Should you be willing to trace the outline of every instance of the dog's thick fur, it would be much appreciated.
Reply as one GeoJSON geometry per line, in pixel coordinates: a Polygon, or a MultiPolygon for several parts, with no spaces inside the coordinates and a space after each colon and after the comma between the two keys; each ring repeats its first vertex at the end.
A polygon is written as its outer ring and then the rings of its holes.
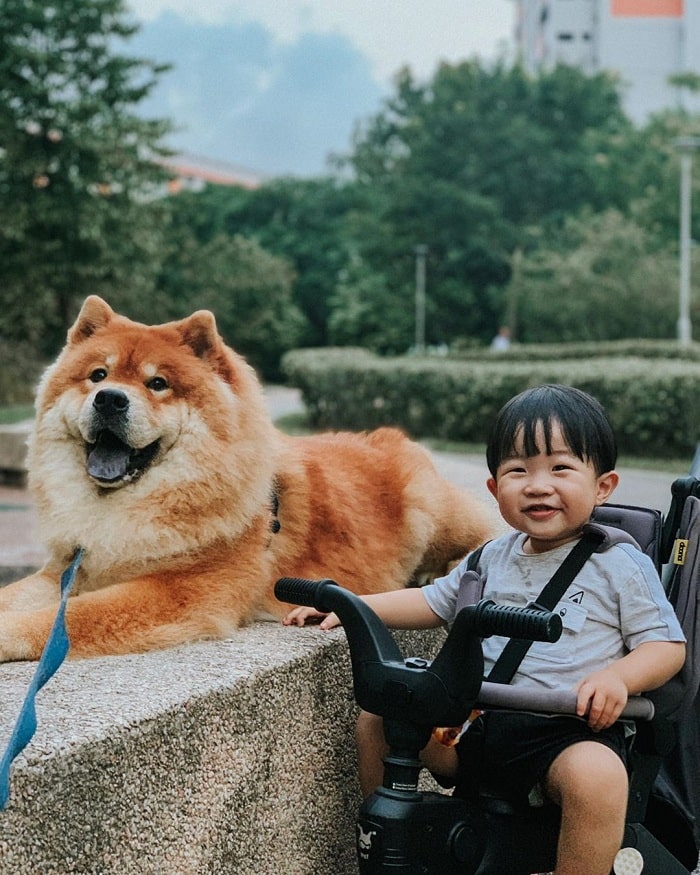
{"type": "Polygon", "coordinates": [[[258,616],[281,617],[288,609],[274,599],[273,586],[278,577],[329,577],[360,594],[398,588],[417,576],[436,574],[488,536],[490,515],[479,502],[439,477],[427,453],[396,430],[385,427],[367,435],[333,434],[299,438],[282,435],[271,423],[261,387],[252,369],[218,337],[213,314],[201,310],[184,320],[150,328],[115,314],[105,302],[92,295],[85,302],[61,355],[45,374],[38,390],[36,426],[29,446],[28,471],[50,560],[40,572],[0,590],[0,660],[38,659],[47,638],[59,599],[59,577],[79,545],[86,552],[65,614],[73,657],[144,651],[208,637],[223,637],[258,616]]]}

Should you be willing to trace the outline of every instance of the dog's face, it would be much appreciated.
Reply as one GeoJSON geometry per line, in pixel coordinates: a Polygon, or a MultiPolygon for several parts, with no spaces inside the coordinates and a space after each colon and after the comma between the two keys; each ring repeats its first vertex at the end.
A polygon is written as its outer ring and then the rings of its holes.
{"type": "Polygon", "coordinates": [[[161,461],[184,434],[191,435],[198,427],[197,419],[216,406],[217,387],[212,381],[225,391],[230,403],[234,375],[230,373],[213,317],[210,313],[200,312],[184,320],[153,327],[138,324],[117,315],[100,298],[90,297],[86,301],[76,322],[69,333],[68,344],[40,387],[38,416],[48,425],[55,437],[62,433],[78,445],[87,476],[100,487],[111,489],[122,487],[136,480],[161,461]]]}
{"type": "Polygon", "coordinates": [[[181,413],[176,404],[159,403],[158,397],[172,391],[167,379],[161,375],[145,376],[151,368],[142,369],[141,385],[123,377],[116,366],[111,373],[106,366],[98,366],[91,371],[88,380],[95,386],[84,398],[75,422],[85,445],[87,474],[103,487],[118,487],[138,478],[151,464],[161,451],[165,452],[175,442],[181,426],[181,413]]]}

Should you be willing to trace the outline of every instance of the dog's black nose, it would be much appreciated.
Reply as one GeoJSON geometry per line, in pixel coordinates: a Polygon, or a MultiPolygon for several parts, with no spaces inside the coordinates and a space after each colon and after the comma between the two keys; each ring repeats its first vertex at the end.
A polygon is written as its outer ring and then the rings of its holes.
{"type": "Polygon", "coordinates": [[[93,401],[93,407],[103,416],[108,417],[122,414],[129,408],[129,398],[123,391],[116,389],[103,389],[98,392],[93,401]]]}

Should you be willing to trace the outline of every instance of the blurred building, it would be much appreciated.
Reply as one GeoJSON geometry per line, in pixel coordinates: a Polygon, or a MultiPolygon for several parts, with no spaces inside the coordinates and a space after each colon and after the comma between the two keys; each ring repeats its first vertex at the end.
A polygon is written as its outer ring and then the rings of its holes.
{"type": "Polygon", "coordinates": [[[551,68],[559,62],[579,67],[587,73],[609,70],[618,74],[622,85],[623,102],[628,115],[637,122],[644,122],[650,113],[666,108],[682,107],[700,113],[700,95],[670,84],[669,76],[685,73],[700,73],[700,0],[515,0],[518,8],[516,39],[524,68],[533,71],[551,68]]]}
{"type": "Polygon", "coordinates": [[[234,186],[249,189],[258,188],[264,181],[264,177],[259,173],[235,164],[210,159],[189,153],[181,152],[164,159],[160,163],[174,175],[168,186],[169,193],[174,194],[184,190],[191,191],[201,191],[207,183],[225,186],[234,186]]]}

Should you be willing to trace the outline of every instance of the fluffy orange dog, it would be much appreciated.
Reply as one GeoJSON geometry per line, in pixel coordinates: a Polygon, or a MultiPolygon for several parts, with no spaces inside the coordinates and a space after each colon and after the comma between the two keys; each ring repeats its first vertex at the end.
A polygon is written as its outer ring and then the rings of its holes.
{"type": "Polygon", "coordinates": [[[51,559],[40,572],[0,590],[0,661],[39,658],[58,605],[60,575],[79,544],[86,552],[65,614],[74,657],[144,651],[208,637],[224,637],[256,617],[282,616],[288,609],[275,601],[272,588],[278,576],[329,577],[360,593],[399,588],[416,576],[434,574],[488,536],[487,514],[479,503],[438,476],[426,452],[393,428],[365,435],[338,434],[292,439],[275,430],[269,418],[261,388],[252,369],[219,338],[212,313],[201,311],[181,321],[150,328],[115,314],[103,300],[89,296],[69,333],[67,345],[43,378],[38,391],[36,427],[29,448],[30,480],[51,559]]]}

